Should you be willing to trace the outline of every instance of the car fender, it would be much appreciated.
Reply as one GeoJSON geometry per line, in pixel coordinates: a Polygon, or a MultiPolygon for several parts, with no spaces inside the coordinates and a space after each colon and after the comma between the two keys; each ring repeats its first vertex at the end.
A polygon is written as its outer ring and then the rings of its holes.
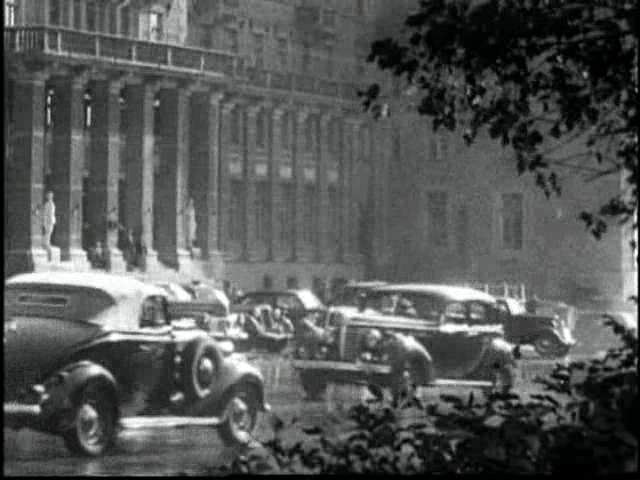
{"type": "Polygon", "coordinates": [[[240,360],[229,357],[224,360],[224,366],[221,370],[218,378],[220,395],[218,396],[217,407],[218,412],[222,408],[227,395],[231,392],[234,387],[240,384],[249,384],[255,388],[259,397],[259,403],[263,411],[268,410],[268,406],[265,401],[264,394],[264,379],[259,369],[245,361],[240,360]]]}
{"type": "Polygon", "coordinates": [[[566,340],[563,337],[556,329],[547,327],[538,331],[532,340],[534,341],[539,337],[543,335],[547,335],[552,336],[559,342],[565,345],[567,344],[566,340]]]}
{"type": "Polygon", "coordinates": [[[119,391],[117,383],[113,375],[104,367],[91,361],[83,360],[69,364],[48,377],[44,384],[46,396],[41,406],[45,417],[60,415],[63,429],[65,423],[73,421],[68,415],[72,410],[73,402],[87,384],[94,381],[98,382],[113,395],[115,401],[116,415],[120,417],[119,400],[119,391]]]}
{"type": "Polygon", "coordinates": [[[423,385],[429,384],[435,380],[433,361],[431,356],[425,347],[412,336],[405,335],[397,333],[392,333],[389,354],[390,365],[392,370],[391,374],[393,378],[401,378],[408,362],[412,368],[417,370],[418,378],[416,380],[423,385]]]}

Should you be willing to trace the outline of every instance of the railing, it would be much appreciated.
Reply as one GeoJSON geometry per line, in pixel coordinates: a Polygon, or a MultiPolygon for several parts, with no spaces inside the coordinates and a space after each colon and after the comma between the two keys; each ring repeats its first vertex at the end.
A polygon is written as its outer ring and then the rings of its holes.
{"type": "Polygon", "coordinates": [[[153,67],[177,72],[216,76],[227,76],[259,88],[268,88],[338,98],[347,101],[356,101],[356,85],[313,76],[254,68],[245,68],[235,55],[228,52],[181,46],[147,41],[94,32],[87,32],[57,27],[40,26],[36,27],[21,27],[6,27],[4,32],[5,52],[28,53],[37,53],[86,60],[102,60],[124,65],[153,67]]]}

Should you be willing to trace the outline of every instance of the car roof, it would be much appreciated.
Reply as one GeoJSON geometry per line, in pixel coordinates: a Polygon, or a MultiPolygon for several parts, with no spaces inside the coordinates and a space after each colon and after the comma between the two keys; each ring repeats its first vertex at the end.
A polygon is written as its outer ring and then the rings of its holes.
{"type": "Polygon", "coordinates": [[[371,280],[369,281],[358,281],[348,282],[344,287],[359,288],[371,288],[388,285],[388,282],[382,281],[371,280]]]}
{"type": "Polygon", "coordinates": [[[96,272],[35,272],[15,275],[7,280],[6,285],[34,285],[38,284],[66,286],[97,289],[116,299],[120,299],[124,297],[157,295],[166,296],[165,292],[159,287],[144,282],[135,278],[127,276],[96,272]]]}
{"type": "Polygon", "coordinates": [[[270,296],[285,295],[295,295],[304,303],[306,308],[310,303],[316,306],[321,306],[323,305],[320,299],[309,289],[285,289],[283,290],[259,290],[247,292],[240,296],[241,299],[253,295],[266,295],[270,296]]]}
{"type": "Polygon", "coordinates": [[[495,303],[495,297],[487,293],[472,288],[437,284],[428,284],[408,283],[406,284],[394,284],[372,289],[373,292],[405,292],[436,295],[452,301],[479,301],[491,303],[495,303]]]}

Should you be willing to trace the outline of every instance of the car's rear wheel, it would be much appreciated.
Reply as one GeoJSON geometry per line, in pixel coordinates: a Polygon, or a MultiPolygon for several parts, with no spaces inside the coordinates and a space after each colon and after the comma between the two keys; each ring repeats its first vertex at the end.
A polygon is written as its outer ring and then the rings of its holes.
{"type": "Polygon", "coordinates": [[[260,407],[260,402],[258,392],[254,386],[247,384],[241,384],[232,388],[229,394],[226,396],[223,409],[224,421],[220,428],[219,434],[225,444],[231,446],[246,446],[250,444],[253,439],[252,433],[255,428],[260,407]]]}
{"type": "Polygon", "coordinates": [[[184,394],[189,402],[205,399],[211,392],[215,382],[218,367],[217,362],[216,346],[213,340],[205,338],[198,338],[187,345],[184,351],[182,362],[182,377],[184,394]]]}
{"type": "Polygon", "coordinates": [[[562,357],[568,354],[569,350],[569,346],[562,343],[557,337],[550,333],[544,333],[535,339],[534,344],[534,348],[539,355],[544,358],[555,358],[562,357]]]}
{"type": "Polygon", "coordinates": [[[73,453],[89,456],[100,456],[113,444],[116,435],[117,409],[115,397],[109,390],[97,384],[88,384],[73,403],[73,425],[62,434],[66,447],[73,453]]]}
{"type": "Polygon", "coordinates": [[[323,379],[319,377],[308,372],[300,372],[300,378],[301,384],[308,400],[319,400],[323,398],[326,392],[327,388],[327,382],[323,379]]]}

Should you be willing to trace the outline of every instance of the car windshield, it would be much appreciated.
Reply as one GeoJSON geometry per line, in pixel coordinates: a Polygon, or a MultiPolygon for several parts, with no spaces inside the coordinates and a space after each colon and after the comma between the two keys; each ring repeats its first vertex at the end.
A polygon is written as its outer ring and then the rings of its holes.
{"type": "Polygon", "coordinates": [[[437,296],[412,292],[378,292],[367,294],[365,308],[372,309],[384,314],[392,314],[433,321],[437,321],[443,309],[443,302],[437,296]]]}
{"type": "Polygon", "coordinates": [[[170,299],[176,301],[189,301],[193,300],[192,295],[180,285],[171,283],[159,283],[155,285],[166,291],[170,299]]]}
{"type": "Polygon", "coordinates": [[[305,309],[310,310],[319,309],[323,309],[324,305],[321,301],[315,294],[308,290],[301,290],[298,294],[300,299],[303,303],[305,309]]]}

